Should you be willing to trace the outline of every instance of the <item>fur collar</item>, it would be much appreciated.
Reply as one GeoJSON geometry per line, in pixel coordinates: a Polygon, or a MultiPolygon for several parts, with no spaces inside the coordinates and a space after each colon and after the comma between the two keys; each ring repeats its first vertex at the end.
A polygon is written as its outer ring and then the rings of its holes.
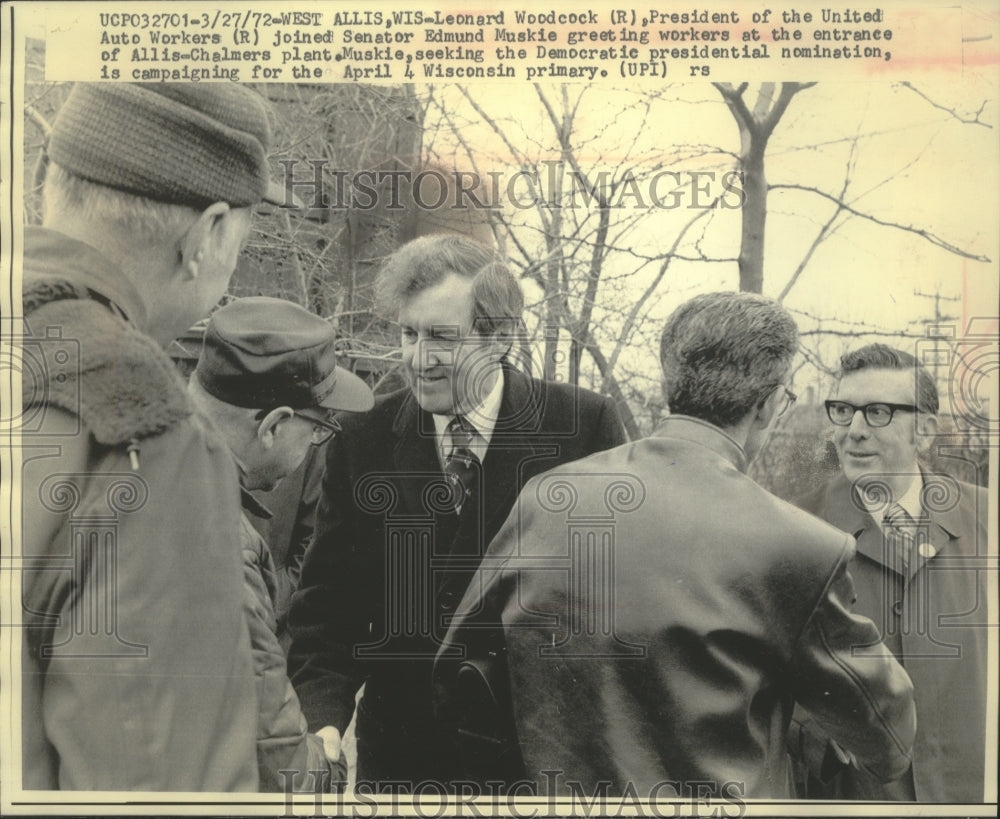
{"type": "Polygon", "coordinates": [[[91,299],[70,298],[45,303],[27,316],[25,346],[33,345],[45,364],[41,380],[23,379],[22,407],[55,406],[78,416],[99,444],[115,445],[160,434],[190,415],[192,411],[183,381],[172,362],[161,347],[103,304],[91,299]]]}

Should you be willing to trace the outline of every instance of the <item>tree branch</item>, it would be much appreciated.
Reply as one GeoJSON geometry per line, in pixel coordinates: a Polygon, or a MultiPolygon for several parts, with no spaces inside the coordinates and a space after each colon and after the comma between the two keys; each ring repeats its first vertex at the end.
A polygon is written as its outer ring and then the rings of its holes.
{"type": "Polygon", "coordinates": [[[24,104],[24,112],[42,133],[46,141],[49,137],[51,132],[51,126],[45,118],[31,104],[24,104]]]}
{"type": "Polygon", "coordinates": [[[979,118],[986,105],[986,101],[983,102],[977,112],[975,118],[971,119],[963,117],[954,110],[947,107],[936,102],[929,97],[906,80],[899,83],[902,87],[909,89],[927,102],[933,107],[943,111],[964,124],[980,125],[991,130],[993,126],[980,120],[979,118]]]}
{"type": "MultiPolygon", "coordinates": [[[[796,282],[818,248],[831,232],[831,228],[842,211],[840,204],[820,229],[806,253],[801,260],[793,274],[777,298],[778,303],[782,302],[796,282]]],[[[851,172],[855,162],[858,144],[857,138],[852,143],[842,186],[838,199],[843,201],[846,196],[851,178],[851,172]]]]}
{"type": "Polygon", "coordinates": [[[701,219],[710,213],[718,200],[717,198],[710,208],[702,211],[689,220],[676,237],[669,251],[665,254],[665,258],[657,274],[643,293],[633,304],[621,328],[616,346],[608,363],[609,367],[609,372],[613,372],[622,350],[627,342],[638,316],[648,299],[660,284],[669,267],[675,252],[689,230],[701,219]]]}
{"type": "Polygon", "coordinates": [[[915,234],[932,244],[958,256],[983,263],[990,263],[990,259],[986,256],[962,249],[921,228],[888,221],[858,210],[838,198],[815,187],[796,184],[775,184],[770,186],[771,189],[779,189],[798,190],[813,193],[835,204],[841,209],[853,215],[879,225],[915,234]]]}
{"type": "Polygon", "coordinates": [[[713,83],[733,113],[738,122],[752,134],[756,133],[757,124],[742,95],[750,85],[746,82],[742,82],[736,89],[729,83],[713,83]]]}
{"type": "Polygon", "coordinates": [[[792,82],[782,83],[781,90],[774,106],[770,110],[762,124],[768,136],[780,120],[791,101],[794,96],[800,92],[814,86],[815,82],[802,83],[792,82]]]}

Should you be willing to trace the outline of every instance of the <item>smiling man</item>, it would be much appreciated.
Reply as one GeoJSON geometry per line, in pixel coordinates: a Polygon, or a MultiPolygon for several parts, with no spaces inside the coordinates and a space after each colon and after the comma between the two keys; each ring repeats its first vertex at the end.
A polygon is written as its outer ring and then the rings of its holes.
{"type": "Polygon", "coordinates": [[[807,796],[821,798],[939,802],[982,802],[984,795],[986,700],[986,575],[982,569],[987,547],[985,490],[927,470],[918,461],[938,430],[939,395],[933,377],[910,353],[874,343],[842,356],[838,384],[826,408],[843,474],[799,504],[857,538],[857,554],[850,567],[857,586],[857,612],[874,620],[887,647],[898,657],[914,682],[917,728],[912,767],[898,780],[882,785],[856,769],[840,766],[844,758],[808,720],[803,720],[797,750],[811,770],[807,796]]]}
{"type": "Polygon", "coordinates": [[[491,679],[508,683],[512,705],[509,731],[519,744],[524,777],[537,795],[599,794],[638,798],[788,798],[789,787],[786,734],[794,703],[799,702],[876,777],[892,778],[907,767],[914,723],[910,680],[878,643],[872,623],[851,613],[853,587],[846,567],[855,550],[852,538],[770,494],[745,474],[794,396],[787,386],[799,335],[793,319],[779,304],[754,293],[702,293],[676,309],[662,330],[660,353],[669,416],[651,436],[551,471],[526,486],[459,608],[447,643],[467,649],[467,663],[439,662],[440,716],[466,725],[467,687],[460,682],[466,666],[503,666],[480,650],[482,628],[500,623],[509,661],[491,679]]]}
{"type": "Polygon", "coordinates": [[[522,319],[523,299],[517,279],[491,248],[456,234],[417,238],[390,256],[380,275],[380,296],[387,314],[399,321],[406,388],[380,398],[370,414],[343,420],[344,433],[331,443],[314,538],[303,563],[300,589],[293,599],[289,620],[293,641],[288,662],[310,728],[325,737],[332,755],[354,712],[356,691],[365,682],[365,693],[357,708],[358,780],[379,791],[392,787],[420,792],[420,782],[448,783],[461,778],[462,767],[452,737],[433,719],[431,671],[451,618],[490,540],[507,516],[523,483],[542,471],[624,442],[623,430],[613,401],[587,391],[534,379],[511,366],[509,355],[522,319]]]}

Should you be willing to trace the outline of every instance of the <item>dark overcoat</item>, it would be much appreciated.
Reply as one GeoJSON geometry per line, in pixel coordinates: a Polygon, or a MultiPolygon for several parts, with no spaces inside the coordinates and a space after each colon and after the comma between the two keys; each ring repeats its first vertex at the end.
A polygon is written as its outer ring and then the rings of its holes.
{"type": "MultiPolygon", "coordinates": [[[[850,567],[857,589],[857,611],[874,620],[884,641],[913,679],[918,725],[911,768],[895,781],[883,785],[857,770],[845,769],[824,784],[812,778],[809,797],[824,798],[934,802],[983,802],[984,795],[987,713],[987,643],[988,639],[987,580],[990,566],[987,554],[987,498],[985,490],[940,474],[924,473],[923,507],[929,520],[907,577],[894,570],[878,523],[856,500],[847,477],[840,475],[819,491],[800,501],[801,505],[857,539],[857,554],[850,567]]],[[[816,746],[815,736],[802,739],[805,747],[816,746]]]]}
{"type": "Polygon", "coordinates": [[[568,385],[539,381],[507,366],[499,417],[472,496],[457,515],[448,504],[449,494],[438,456],[433,417],[421,409],[408,388],[381,398],[368,414],[342,418],[343,432],[330,444],[314,539],[304,558],[299,591],[294,595],[289,620],[293,639],[288,663],[311,731],[330,724],[344,732],[354,710],[356,692],[363,682],[366,690],[358,708],[358,779],[448,782],[462,776],[452,740],[433,719],[430,671],[456,608],[489,543],[509,513],[519,491],[530,478],[553,467],[622,443],[625,434],[612,400],[568,385]]]}

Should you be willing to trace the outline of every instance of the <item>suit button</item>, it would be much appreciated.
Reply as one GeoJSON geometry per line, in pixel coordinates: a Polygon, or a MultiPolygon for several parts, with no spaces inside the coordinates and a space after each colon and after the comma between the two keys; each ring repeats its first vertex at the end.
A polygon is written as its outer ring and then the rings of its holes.
{"type": "Polygon", "coordinates": [[[893,603],[892,610],[897,616],[901,616],[903,609],[903,600],[898,600],[893,603]]]}
{"type": "Polygon", "coordinates": [[[444,611],[452,611],[455,607],[455,600],[456,594],[452,591],[445,591],[440,594],[438,602],[439,608],[444,611]]]}

